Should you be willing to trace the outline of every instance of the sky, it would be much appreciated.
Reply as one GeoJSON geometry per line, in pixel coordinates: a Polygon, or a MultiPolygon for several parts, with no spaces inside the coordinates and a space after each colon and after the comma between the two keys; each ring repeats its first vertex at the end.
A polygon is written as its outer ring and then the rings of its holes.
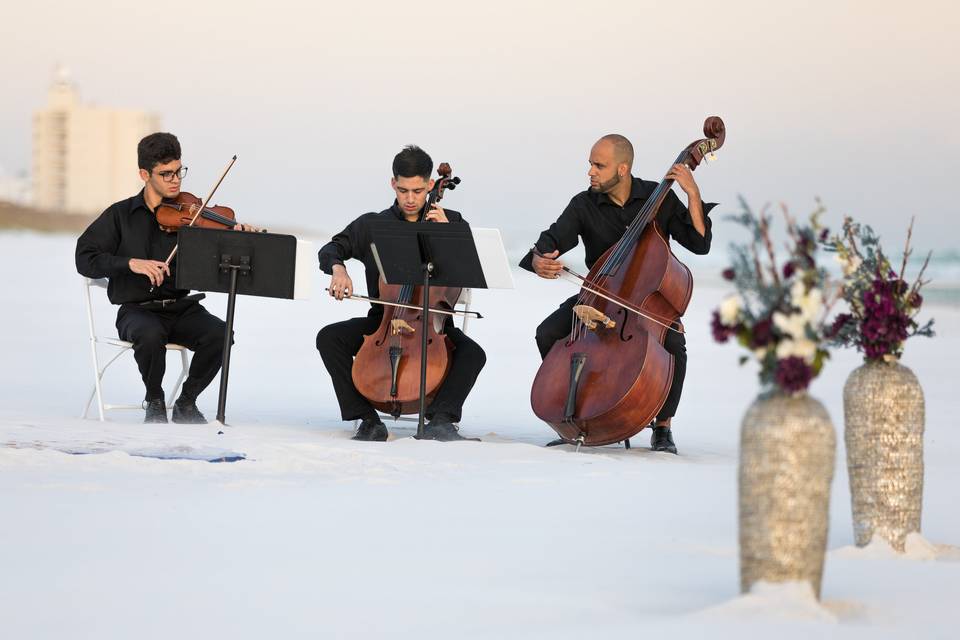
{"type": "MultiPolygon", "coordinates": [[[[0,110],[0,165],[12,172],[29,168],[31,112],[43,105],[57,64],[67,66],[84,102],[154,111],[181,140],[190,174],[184,188],[203,197],[233,153],[240,158],[213,200],[233,207],[243,222],[336,232],[362,212],[384,209],[393,201],[389,183],[391,158],[404,144],[419,143],[437,162],[448,161],[464,183],[443,201],[476,225],[502,228],[508,248],[528,247],[584,187],[590,146],[599,136],[616,131],[632,139],[638,153],[633,175],[659,181],[679,151],[701,135],[704,117],[719,114],[727,125],[727,140],[714,162],[695,171],[705,200],[721,203],[713,217],[737,211],[740,195],[756,207],[785,203],[797,216],[810,212],[821,197],[832,225],[848,214],[876,227],[891,246],[900,247],[910,216],[917,216],[914,243],[918,249],[960,249],[949,229],[959,212],[950,166],[960,150],[957,116],[960,112],[960,10],[950,2],[651,2],[612,0],[601,3],[487,1],[480,3],[370,2],[337,4],[293,0],[241,3],[214,0],[177,3],[92,1],[67,3],[37,0],[5,8],[0,26],[0,72],[4,87],[0,110]]],[[[715,226],[715,243],[734,239],[739,231],[728,223],[715,226]]]]}

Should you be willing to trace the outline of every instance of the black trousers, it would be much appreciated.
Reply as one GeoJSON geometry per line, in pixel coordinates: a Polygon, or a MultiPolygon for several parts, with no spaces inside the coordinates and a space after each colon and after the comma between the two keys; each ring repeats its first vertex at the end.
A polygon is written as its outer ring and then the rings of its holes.
{"type": "Polygon", "coordinates": [[[195,301],[175,303],[166,308],[147,308],[134,303],[123,304],[119,309],[116,324],[119,338],[133,343],[134,356],[146,387],[145,400],[164,399],[162,383],[166,364],[166,343],[171,342],[185,346],[194,352],[187,378],[183,385],[180,399],[194,401],[215,377],[222,364],[225,323],[208,312],[202,305],[195,301]]]}
{"type": "MultiPolygon", "coordinates": [[[[657,416],[657,420],[667,420],[675,415],[681,396],[685,375],[687,359],[684,334],[674,331],[668,331],[664,344],[665,349],[674,357],[674,373],[670,391],[664,404],[657,416]]],[[[570,333],[573,308],[580,294],[578,294],[565,301],[536,328],[536,342],[542,358],[545,358],[556,341],[567,337],[570,333]]]]}
{"type": "MultiPolygon", "coordinates": [[[[369,416],[376,411],[367,399],[358,392],[352,380],[353,358],[362,346],[364,337],[377,329],[381,320],[380,314],[348,320],[327,325],[317,333],[316,346],[331,377],[343,420],[353,420],[369,416]]],[[[484,349],[449,322],[446,331],[454,346],[451,366],[446,378],[425,411],[426,418],[431,418],[438,413],[448,413],[454,422],[458,422],[462,415],[462,406],[486,361],[484,349]]]]}

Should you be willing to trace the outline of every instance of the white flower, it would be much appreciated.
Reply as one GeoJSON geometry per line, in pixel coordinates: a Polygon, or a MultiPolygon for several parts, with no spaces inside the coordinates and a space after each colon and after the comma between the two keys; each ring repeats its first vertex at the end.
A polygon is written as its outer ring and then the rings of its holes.
{"type": "Polygon", "coordinates": [[[809,321],[815,319],[822,309],[823,303],[823,294],[821,289],[815,287],[807,291],[805,285],[802,280],[797,280],[791,287],[790,294],[791,302],[795,307],[799,308],[804,319],[809,321]]]}
{"type": "Polygon", "coordinates": [[[782,359],[793,356],[803,358],[808,364],[812,364],[816,356],[817,346],[815,342],[806,338],[790,339],[781,341],[777,346],[776,354],[778,359],[782,359]]]}
{"type": "Polygon", "coordinates": [[[862,259],[856,255],[850,255],[846,256],[838,253],[834,256],[836,261],[840,264],[844,276],[849,276],[855,272],[859,268],[862,263],[862,259]]]}
{"type": "Polygon", "coordinates": [[[806,286],[802,279],[797,279],[792,285],[790,291],[790,296],[791,300],[795,302],[800,299],[806,295],[806,286]]]}
{"type": "Polygon", "coordinates": [[[787,315],[780,312],[775,312],[772,317],[774,325],[783,333],[795,339],[804,339],[806,335],[806,330],[807,320],[802,313],[798,313],[787,315]]]}
{"type": "Polygon", "coordinates": [[[759,362],[763,362],[766,357],[768,351],[768,347],[762,347],[753,350],[754,355],[759,362]]]}
{"type": "Polygon", "coordinates": [[[823,294],[821,289],[817,288],[813,288],[804,296],[798,300],[795,300],[794,303],[801,311],[804,317],[809,321],[814,320],[819,314],[823,305],[823,294]]]}
{"type": "Polygon", "coordinates": [[[720,303],[719,310],[720,321],[724,326],[731,327],[736,325],[738,316],[741,309],[741,303],[738,296],[729,296],[720,303]]]}

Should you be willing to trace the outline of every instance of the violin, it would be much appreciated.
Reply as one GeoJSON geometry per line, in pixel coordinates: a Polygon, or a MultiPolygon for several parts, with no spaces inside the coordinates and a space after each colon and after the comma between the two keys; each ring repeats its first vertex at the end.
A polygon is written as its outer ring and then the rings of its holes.
{"type": "MultiPolygon", "coordinates": [[[[429,298],[431,305],[429,321],[424,322],[422,309],[424,285],[389,285],[380,278],[380,300],[367,300],[385,305],[383,317],[376,331],[366,336],[354,360],[352,371],[353,382],[358,391],[378,410],[396,417],[405,414],[417,413],[419,409],[421,376],[422,332],[427,331],[427,365],[425,386],[427,402],[431,400],[449,372],[453,345],[444,332],[449,316],[458,313],[452,310],[461,294],[461,288],[447,287],[430,287],[429,298]]],[[[429,212],[443,197],[446,189],[453,190],[461,179],[453,175],[449,164],[443,163],[438,166],[439,177],[428,194],[424,212],[429,212]]]]}
{"type": "Polygon", "coordinates": [[[208,207],[204,207],[201,199],[188,192],[182,191],[174,198],[164,198],[156,209],[156,217],[161,230],[170,233],[176,232],[183,226],[189,226],[218,229],[233,228],[238,224],[234,210],[230,207],[219,205],[208,207]]]}
{"type": "MultiPolygon", "coordinates": [[[[531,390],[531,403],[534,413],[570,444],[603,445],[622,441],[633,436],[651,423],[665,402],[672,383],[674,359],[663,346],[668,331],[682,331],[678,322],[688,306],[694,285],[691,271],[672,254],[667,234],[656,223],[655,217],[674,180],[664,178],[628,227],[621,239],[601,256],[584,277],[564,266],[562,274],[577,279],[582,287],[572,315],[572,331],[566,339],[556,341],[539,368],[531,390]]],[[[720,117],[712,116],[704,122],[704,137],[685,147],[673,164],[684,163],[692,170],[725,143],[725,127],[720,117]]]]}
{"type": "MultiPolygon", "coordinates": [[[[236,221],[234,211],[230,207],[222,206],[207,207],[206,203],[210,200],[236,161],[238,156],[234,155],[215,184],[204,202],[192,194],[181,191],[176,198],[164,198],[156,209],[156,216],[160,229],[169,233],[177,232],[182,226],[197,226],[211,228],[233,228],[240,224],[236,221]]],[[[178,251],[179,244],[177,242],[164,262],[168,267],[178,251]]],[[[151,287],[150,291],[153,292],[155,287],[151,287]]],[[[259,231],[265,232],[266,228],[259,231]]]]}

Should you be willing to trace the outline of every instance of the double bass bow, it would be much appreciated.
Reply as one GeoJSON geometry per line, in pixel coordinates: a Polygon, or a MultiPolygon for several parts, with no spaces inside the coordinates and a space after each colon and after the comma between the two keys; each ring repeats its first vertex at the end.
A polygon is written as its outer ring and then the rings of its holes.
{"type": "MultiPolygon", "coordinates": [[[[566,442],[594,446],[626,440],[650,424],[665,402],[672,383],[674,361],[663,345],[668,331],[681,331],[678,321],[687,308],[692,294],[693,278],[689,269],[673,255],[665,229],[660,229],[655,217],[674,180],[664,177],[619,240],[598,259],[585,277],[564,266],[562,276],[579,282],[581,289],[571,318],[572,330],[567,338],[556,342],[541,364],[530,392],[533,412],[552,427],[566,442]]],[[[686,146],[672,165],[681,163],[693,170],[725,141],[725,127],[720,117],[712,116],[704,122],[704,137],[686,146]]]]}
{"type": "MultiPolygon", "coordinates": [[[[422,309],[423,285],[388,285],[381,276],[379,283],[380,299],[351,295],[346,297],[381,304],[385,306],[383,317],[376,331],[366,336],[362,345],[355,357],[352,369],[352,379],[357,390],[378,410],[396,417],[418,412],[420,397],[422,340],[422,332],[427,331],[427,359],[425,393],[428,403],[445,379],[449,370],[453,345],[444,332],[448,316],[466,314],[478,318],[483,316],[474,312],[457,312],[454,308],[462,289],[454,287],[430,287],[429,299],[431,304],[428,321],[424,322],[422,309]]],[[[438,168],[439,177],[428,194],[424,210],[428,212],[441,201],[447,189],[454,190],[461,179],[452,175],[450,164],[441,163],[438,168]]]]}

